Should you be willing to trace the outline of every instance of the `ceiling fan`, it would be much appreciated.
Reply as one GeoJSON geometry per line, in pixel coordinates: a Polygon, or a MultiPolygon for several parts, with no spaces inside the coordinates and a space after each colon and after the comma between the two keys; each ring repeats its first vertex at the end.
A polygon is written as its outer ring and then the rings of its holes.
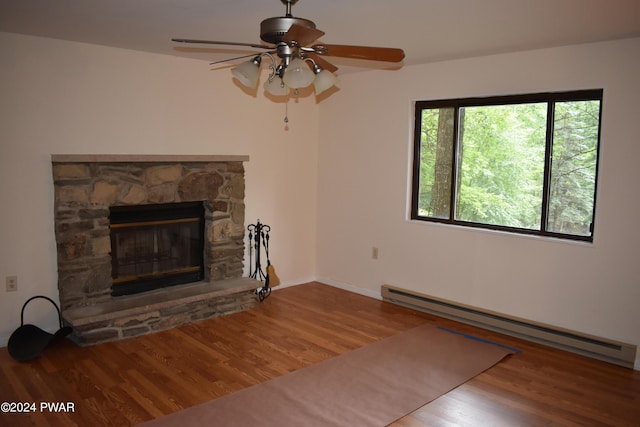
{"type": "Polygon", "coordinates": [[[317,95],[332,87],[338,81],[334,73],[338,68],[322,57],[328,56],[389,62],[401,62],[405,57],[403,49],[378,47],[325,44],[317,41],[326,33],[317,29],[315,23],[310,20],[292,16],[291,8],[299,0],[280,0],[287,7],[285,16],[267,18],[261,22],[260,37],[265,44],[259,44],[177,38],[172,38],[174,42],[184,43],[241,46],[264,50],[260,53],[256,52],[247,55],[210,63],[214,64],[249,57],[254,57],[249,61],[241,64],[231,70],[233,75],[244,85],[253,90],[257,87],[262,56],[270,57],[272,72],[264,86],[266,91],[274,95],[286,95],[291,88],[296,91],[313,83],[317,95]]]}

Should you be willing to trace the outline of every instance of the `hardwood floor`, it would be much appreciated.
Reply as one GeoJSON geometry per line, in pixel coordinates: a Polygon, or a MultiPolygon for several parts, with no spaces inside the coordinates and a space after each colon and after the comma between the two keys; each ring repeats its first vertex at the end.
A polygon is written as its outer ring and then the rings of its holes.
{"type": "Polygon", "coordinates": [[[0,426],[130,426],[189,407],[293,371],[425,323],[437,324],[518,348],[523,352],[509,357],[482,374],[394,423],[396,427],[453,426],[640,426],[640,372],[612,365],[439,318],[317,283],[275,290],[257,309],[199,322],[156,334],[83,348],[66,341],[48,350],[36,361],[25,363],[14,362],[5,348],[0,349],[0,402],[35,403],[37,411],[30,413],[0,413],[0,426]],[[75,412],[49,412],[40,408],[41,402],[72,402],[75,412]]]}

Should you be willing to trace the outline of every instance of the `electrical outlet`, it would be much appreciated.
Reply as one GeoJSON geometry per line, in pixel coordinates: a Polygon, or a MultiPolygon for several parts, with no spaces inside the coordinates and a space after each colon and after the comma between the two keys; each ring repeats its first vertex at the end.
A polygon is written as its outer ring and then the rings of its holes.
{"type": "Polygon", "coordinates": [[[17,291],[17,276],[7,276],[6,279],[6,291],[9,292],[17,291]]]}
{"type": "Polygon", "coordinates": [[[372,247],[372,259],[377,260],[379,252],[377,247],[372,247]]]}

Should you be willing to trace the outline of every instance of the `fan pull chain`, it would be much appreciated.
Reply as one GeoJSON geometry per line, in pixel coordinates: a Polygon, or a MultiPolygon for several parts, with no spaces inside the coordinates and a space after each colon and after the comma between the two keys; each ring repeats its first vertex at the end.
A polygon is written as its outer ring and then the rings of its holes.
{"type": "Polygon", "coordinates": [[[290,97],[288,97],[286,102],[285,105],[285,112],[284,123],[288,123],[289,122],[288,115],[288,106],[290,97]]]}

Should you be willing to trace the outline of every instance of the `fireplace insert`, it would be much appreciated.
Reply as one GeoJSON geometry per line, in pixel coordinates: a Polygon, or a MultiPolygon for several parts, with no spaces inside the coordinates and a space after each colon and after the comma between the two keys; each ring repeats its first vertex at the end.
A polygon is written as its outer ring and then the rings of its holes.
{"type": "Polygon", "coordinates": [[[204,280],[204,206],[202,202],[186,202],[184,203],[156,204],[133,206],[111,206],[110,211],[110,225],[112,272],[112,296],[133,294],[160,288],[204,280]]]}

